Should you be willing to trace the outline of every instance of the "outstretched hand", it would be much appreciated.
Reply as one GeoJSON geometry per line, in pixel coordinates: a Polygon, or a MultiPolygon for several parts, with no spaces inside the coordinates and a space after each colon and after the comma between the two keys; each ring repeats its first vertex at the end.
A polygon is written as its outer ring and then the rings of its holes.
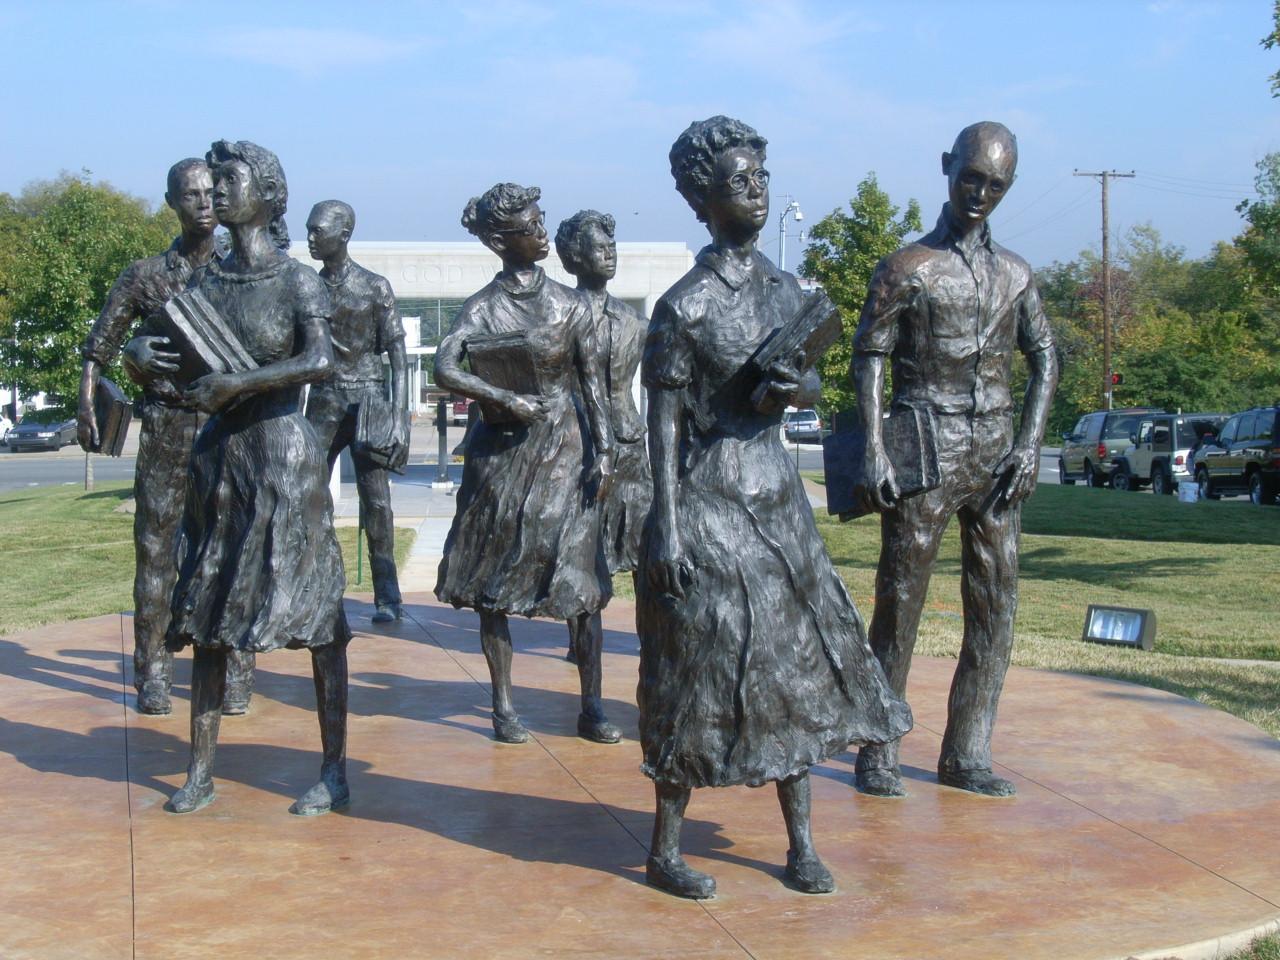
{"type": "Polygon", "coordinates": [[[531,424],[545,418],[547,414],[546,402],[542,397],[534,395],[522,395],[512,393],[505,404],[509,412],[520,422],[526,424],[531,424]]]}
{"type": "Polygon", "coordinates": [[[765,377],[752,393],[751,400],[754,408],[761,413],[775,413],[785,408],[791,401],[800,389],[801,373],[793,366],[782,361],[774,361],[765,372],[765,377]]]}
{"type": "Polygon", "coordinates": [[[612,457],[607,453],[601,453],[595,457],[588,471],[587,480],[588,489],[593,483],[595,487],[595,501],[600,504],[606,499],[612,487],[614,479],[614,471],[612,457]]]}
{"type": "Polygon", "coordinates": [[[122,361],[127,372],[134,381],[145,386],[155,379],[177,372],[181,358],[179,354],[165,348],[172,346],[170,340],[162,336],[140,336],[132,339],[126,344],[122,352],[122,361]]]}
{"type": "Polygon", "coordinates": [[[227,374],[209,374],[193,382],[185,392],[185,398],[203,412],[213,414],[223,409],[235,399],[239,391],[236,376],[227,374]]]}
{"type": "Polygon", "coordinates": [[[992,472],[993,477],[1000,478],[1000,498],[1011,507],[1020,503],[1034,491],[1038,477],[1039,461],[1039,451],[1034,448],[1022,448],[1015,446],[999,463],[992,472]]]}
{"type": "Polygon", "coordinates": [[[868,442],[864,472],[864,483],[858,486],[855,493],[869,510],[879,513],[891,510],[899,503],[900,491],[894,470],[884,450],[882,445],[868,442]]]}
{"type": "Polygon", "coordinates": [[[657,591],[680,600],[686,599],[686,588],[692,584],[693,576],[692,569],[685,558],[679,535],[669,523],[659,523],[655,530],[650,552],[650,561],[647,574],[650,585],[657,591]]]}
{"type": "Polygon", "coordinates": [[[80,404],[77,415],[77,437],[80,447],[87,452],[96,452],[100,446],[99,431],[94,410],[92,405],[80,404]]]}

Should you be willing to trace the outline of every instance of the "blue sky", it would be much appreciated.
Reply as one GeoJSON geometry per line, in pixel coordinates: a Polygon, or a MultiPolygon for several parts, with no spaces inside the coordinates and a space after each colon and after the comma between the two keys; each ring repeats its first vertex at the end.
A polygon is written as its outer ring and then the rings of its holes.
{"type": "Polygon", "coordinates": [[[705,242],[705,235],[673,188],[665,155],[688,122],[721,112],[744,119],[769,139],[775,214],[760,243],[775,260],[781,195],[798,197],[808,223],[844,203],[871,169],[896,202],[917,198],[930,225],[946,193],[938,158],[963,125],[983,118],[1004,121],[1020,138],[1019,180],[992,221],[997,237],[1039,266],[1099,243],[1099,187],[1072,168],[1138,170],[1111,190],[1114,232],[1148,221],[1195,257],[1240,231],[1234,203],[1249,193],[1257,159],[1280,146],[1280,101],[1270,98],[1267,76],[1280,68],[1280,51],[1263,51],[1257,41],[1270,30],[1271,2],[1105,1],[700,3],[696,0],[578,3],[491,0],[482,4],[394,3],[184,3],[155,0],[99,3],[0,3],[0,31],[9,39],[0,65],[1,191],[78,168],[159,203],[168,164],[222,137],[254,140],[277,151],[288,175],[295,237],[313,201],[336,196],[355,205],[358,240],[466,240],[458,219],[466,200],[501,179],[540,185],[550,223],[588,205],[617,215],[619,240],[705,242]]]}

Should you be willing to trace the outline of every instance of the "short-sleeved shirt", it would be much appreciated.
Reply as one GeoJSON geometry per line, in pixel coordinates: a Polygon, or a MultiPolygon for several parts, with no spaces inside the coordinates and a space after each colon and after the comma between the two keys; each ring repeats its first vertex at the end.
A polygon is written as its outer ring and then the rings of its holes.
{"type": "MultiPolygon", "coordinates": [[[[156,320],[168,300],[185,289],[194,271],[201,265],[194,264],[180,253],[180,237],[176,239],[165,253],[136,261],[123,271],[110,289],[103,307],[81,349],[82,357],[106,367],[117,357],[136,320],[139,326],[133,336],[164,335],[156,320]]],[[[146,390],[150,399],[174,400],[172,390],[167,381],[160,381],[146,390]]]]}
{"type": "Polygon", "coordinates": [[[335,363],[331,384],[352,384],[383,380],[382,354],[398,341],[403,342],[405,335],[391,286],[385,278],[349,260],[336,277],[330,276],[326,268],[320,274],[328,290],[332,312],[330,323],[335,363]]]}
{"type": "Polygon", "coordinates": [[[873,276],[854,341],[855,354],[882,354],[891,359],[895,403],[928,408],[938,413],[1006,414],[1012,409],[1010,385],[1012,352],[1015,347],[1026,355],[1054,349],[1053,337],[1028,263],[992,240],[988,225],[964,238],[953,231],[950,204],[946,204],[933,232],[883,259],[873,276]]]}

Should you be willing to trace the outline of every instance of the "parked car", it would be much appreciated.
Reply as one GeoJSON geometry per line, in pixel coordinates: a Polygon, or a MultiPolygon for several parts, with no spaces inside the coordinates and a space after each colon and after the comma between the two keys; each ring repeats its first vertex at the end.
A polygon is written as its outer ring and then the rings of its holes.
{"type": "Polygon", "coordinates": [[[1113,462],[1130,445],[1136,442],[1139,424],[1148,415],[1164,412],[1151,407],[1136,407],[1089,413],[1081,417],[1070,432],[1064,434],[1059,463],[1059,482],[1070,485],[1081,479],[1089,486],[1101,487],[1109,484],[1113,462]]]}
{"type": "Polygon", "coordinates": [[[1156,414],[1140,418],[1136,440],[1113,463],[1111,474],[1111,487],[1121,490],[1136,490],[1149,483],[1156,494],[1171,494],[1176,491],[1178,482],[1194,479],[1190,467],[1190,451],[1207,435],[1215,435],[1230,416],[1223,413],[1189,413],[1185,414],[1156,414]]]}
{"type": "Polygon", "coordinates": [[[1275,503],[1280,484],[1280,405],[1255,408],[1233,415],[1213,440],[1207,438],[1198,451],[1195,464],[1196,478],[1202,497],[1216,500],[1223,494],[1248,493],[1253,503],[1260,505],[1275,503]]]}
{"type": "Polygon", "coordinates": [[[12,452],[35,449],[58,450],[63,446],[77,442],[77,425],[75,419],[64,419],[60,412],[32,411],[23,416],[21,422],[9,431],[6,441],[12,452]]]}
{"type": "Polygon", "coordinates": [[[466,398],[459,398],[455,397],[452,403],[452,422],[454,426],[463,426],[467,425],[469,416],[469,409],[472,401],[466,398]]]}
{"type": "Polygon", "coordinates": [[[822,422],[815,410],[809,409],[804,409],[786,413],[783,424],[784,436],[787,442],[802,443],[820,443],[822,439],[822,422]]]}

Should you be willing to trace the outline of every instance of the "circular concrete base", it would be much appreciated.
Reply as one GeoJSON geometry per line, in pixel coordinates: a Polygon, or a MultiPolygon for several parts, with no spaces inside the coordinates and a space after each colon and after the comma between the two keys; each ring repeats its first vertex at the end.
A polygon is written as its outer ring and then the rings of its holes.
{"type": "Polygon", "coordinates": [[[1009,958],[1211,957],[1280,918],[1280,742],[1240,720],[1160,691],[1099,679],[1014,669],[1006,682],[994,748],[1000,772],[1018,785],[1017,798],[995,801],[939,786],[934,774],[953,662],[920,658],[908,691],[918,724],[902,746],[910,796],[897,801],[864,797],[851,788],[853,756],[844,755],[812,772],[817,847],[839,883],[835,895],[807,897],[782,886],[786,838],[773,789],[695,791],[682,841],[690,864],[717,877],[718,897],[706,903],[683,902],[645,886],[643,869],[652,818],[652,786],[640,775],[634,700],[637,664],[630,608],[617,603],[607,611],[606,706],[630,739],[610,747],[576,739],[577,672],[562,659],[567,634],[562,624],[514,621],[516,702],[534,740],[518,747],[492,741],[486,671],[473,613],[434,606],[421,596],[406,598],[406,620],[376,631],[368,604],[351,600],[350,808],[311,820],[289,815],[288,804],[316,777],[319,744],[307,654],[285,651],[259,658],[258,692],[247,717],[224,719],[216,768],[217,800],[185,818],[163,812],[164,799],[182,782],[187,756],[186,658],[180,658],[173,715],[147,718],[135,713],[130,676],[131,620],[113,617],[60,625],[0,640],[0,835],[9,867],[0,877],[0,955],[6,957],[345,957],[502,957],[1009,958]]]}

